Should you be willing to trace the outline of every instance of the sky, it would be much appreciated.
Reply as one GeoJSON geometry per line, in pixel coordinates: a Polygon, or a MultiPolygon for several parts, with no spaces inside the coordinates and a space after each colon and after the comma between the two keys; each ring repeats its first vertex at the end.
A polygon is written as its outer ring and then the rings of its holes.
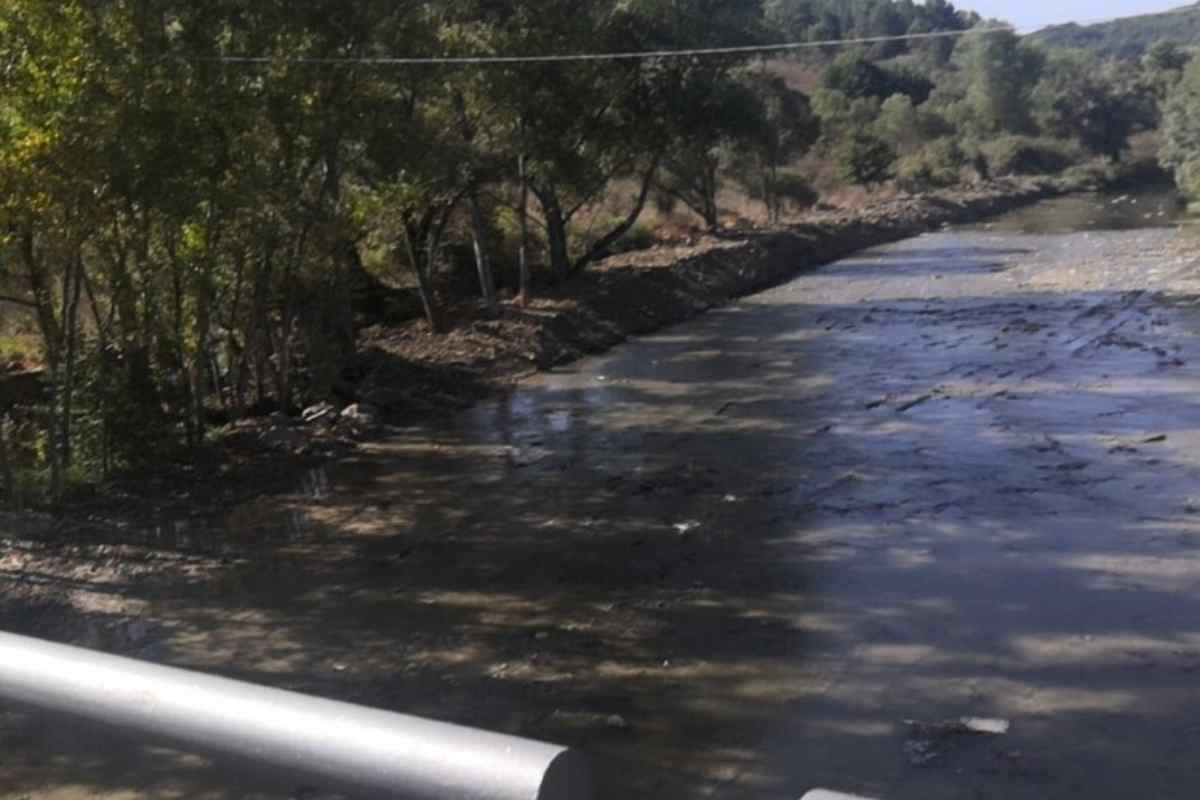
{"type": "Polygon", "coordinates": [[[976,11],[985,17],[1002,19],[1021,27],[1063,23],[1073,21],[1082,23],[1086,21],[1112,17],[1158,12],[1187,5],[1190,0],[1104,0],[1100,3],[1095,0],[955,0],[955,7],[976,11]]]}

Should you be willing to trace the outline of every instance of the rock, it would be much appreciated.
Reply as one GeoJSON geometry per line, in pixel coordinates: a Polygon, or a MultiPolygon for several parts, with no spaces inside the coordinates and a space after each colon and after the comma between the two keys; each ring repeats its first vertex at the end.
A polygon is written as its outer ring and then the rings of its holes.
{"type": "Polygon", "coordinates": [[[361,427],[372,427],[379,424],[379,413],[375,406],[367,403],[356,403],[346,407],[340,414],[338,418],[342,421],[354,424],[361,427]]]}
{"type": "Polygon", "coordinates": [[[1008,732],[1010,725],[1009,720],[997,718],[964,717],[958,721],[962,728],[964,733],[974,733],[994,735],[1002,735],[1008,732]]]}
{"type": "Polygon", "coordinates": [[[314,424],[324,420],[327,421],[333,418],[337,410],[331,403],[326,402],[322,402],[311,406],[303,410],[301,417],[305,424],[314,424]]]}

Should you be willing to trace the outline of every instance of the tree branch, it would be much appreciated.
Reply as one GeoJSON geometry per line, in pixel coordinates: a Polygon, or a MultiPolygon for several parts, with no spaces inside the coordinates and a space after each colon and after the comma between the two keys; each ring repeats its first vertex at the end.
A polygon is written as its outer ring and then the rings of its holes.
{"type": "Polygon", "coordinates": [[[33,301],[13,296],[2,294],[0,294],[0,302],[8,303],[28,308],[35,309],[37,308],[37,304],[33,301]]]}
{"type": "Polygon", "coordinates": [[[571,272],[579,272],[588,264],[607,255],[609,248],[619,240],[634,226],[644,209],[663,155],[657,152],[642,177],[642,185],[633,207],[625,219],[594,244],[587,252],[574,262],[571,272]]]}

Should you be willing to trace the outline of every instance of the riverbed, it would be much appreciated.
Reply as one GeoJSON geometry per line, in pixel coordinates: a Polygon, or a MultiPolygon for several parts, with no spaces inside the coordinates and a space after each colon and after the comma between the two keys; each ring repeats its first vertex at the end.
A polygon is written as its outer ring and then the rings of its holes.
{"type": "MultiPolygon", "coordinates": [[[[795,798],[817,785],[892,799],[1193,797],[1200,789],[1200,515],[1200,249],[1168,200],[1133,195],[1060,199],[975,226],[954,228],[868,251],[610,352],[527,380],[513,392],[451,417],[399,429],[311,479],[295,495],[231,510],[223,535],[244,537],[244,557],[189,572],[189,561],[103,581],[33,548],[6,567],[26,575],[39,571],[70,600],[83,643],[236,677],[576,745],[594,756],[605,798],[795,798]],[[1005,723],[1003,733],[976,733],[954,722],[966,717],[1005,723]]],[[[301,789],[286,779],[17,712],[1,716],[3,797],[289,797],[301,789]]]]}

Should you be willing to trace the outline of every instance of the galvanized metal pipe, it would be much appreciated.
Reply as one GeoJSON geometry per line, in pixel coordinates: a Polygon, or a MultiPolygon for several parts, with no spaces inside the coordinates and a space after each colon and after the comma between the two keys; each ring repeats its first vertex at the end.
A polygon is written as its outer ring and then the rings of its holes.
{"type": "Polygon", "coordinates": [[[374,796],[414,800],[591,800],[592,786],[586,762],[577,752],[555,745],[241,682],[0,632],[0,696],[218,752],[250,758],[327,780],[329,789],[366,789],[374,796]]]}

